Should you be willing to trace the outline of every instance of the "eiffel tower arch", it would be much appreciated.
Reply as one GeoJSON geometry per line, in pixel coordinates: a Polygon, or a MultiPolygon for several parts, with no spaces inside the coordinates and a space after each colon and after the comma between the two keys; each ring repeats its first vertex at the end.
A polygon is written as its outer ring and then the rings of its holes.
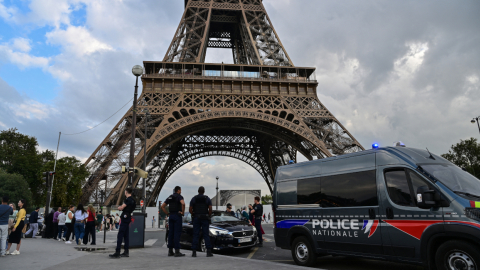
{"type": "MultiPolygon", "coordinates": [[[[187,163],[199,158],[211,156],[227,156],[243,161],[258,171],[272,191],[276,168],[296,159],[299,152],[310,160],[364,150],[360,144],[319,100],[316,93],[318,84],[315,78],[315,68],[294,66],[271,23],[261,0],[185,0],[185,10],[176,32],[163,61],[144,61],[144,73],[141,78],[143,88],[137,104],[135,143],[135,166],[143,167],[143,144],[147,143],[147,170],[149,174],[146,184],[147,196],[146,205],[155,205],[161,190],[173,173],[187,163]],[[224,48],[232,50],[233,64],[215,63],[204,63],[208,48],[224,48]],[[151,115],[148,119],[142,111],[149,109],[151,115]]],[[[106,196],[105,205],[118,204],[122,201],[122,192],[128,185],[127,174],[121,174],[121,166],[128,163],[131,133],[132,108],[122,118],[95,150],[85,163],[91,174],[83,189],[82,202],[98,201],[100,196],[106,196]]],[[[141,188],[141,181],[137,177],[132,184],[134,188],[141,188]]]]}

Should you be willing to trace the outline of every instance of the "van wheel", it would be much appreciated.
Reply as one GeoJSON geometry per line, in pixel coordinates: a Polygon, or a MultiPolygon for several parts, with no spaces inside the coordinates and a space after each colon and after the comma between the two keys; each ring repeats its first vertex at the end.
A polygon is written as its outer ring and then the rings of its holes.
{"type": "Polygon", "coordinates": [[[441,245],[438,249],[435,256],[435,262],[438,270],[480,270],[480,253],[477,247],[467,242],[461,241],[451,240],[453,241],[448,241],[441,245]]]}
{"type": "Polygon", "coordinates": [[[313,266],[316,262],[317,256],[313,248],[307,238],[303,236],[302,236],[295,238],[292,244],[292,256],[296,264],[303,266],[313,266]]]}

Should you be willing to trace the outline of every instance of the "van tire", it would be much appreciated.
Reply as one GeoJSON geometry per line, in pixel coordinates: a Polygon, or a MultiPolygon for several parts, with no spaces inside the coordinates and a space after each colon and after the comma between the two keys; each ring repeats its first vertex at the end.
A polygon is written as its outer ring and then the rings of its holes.
{"type": "Polygon", "coordinates": [[[306,237],[302,236],[301,236],[294,238],[292,245],[291,254],[292,252],[292,257],[297,265],[304,266],[312,266],[316,263],[317,255],[314,249],[306,237]]]}
{"type": "Polygon", "coordinates": [[[435,263],[438,270],[447,270],[456,269],[449,266],[452,264],[460,264],[456,267],[461,266],[465,266],[469,268],[466,269],[472,269],[469,267],[473,266],[473,270],[474,269],[480,270],[480,252],[476,246],[464,241],[452,240],[444,243],[439,247],[436,253],[435,258],[435,263]]]}

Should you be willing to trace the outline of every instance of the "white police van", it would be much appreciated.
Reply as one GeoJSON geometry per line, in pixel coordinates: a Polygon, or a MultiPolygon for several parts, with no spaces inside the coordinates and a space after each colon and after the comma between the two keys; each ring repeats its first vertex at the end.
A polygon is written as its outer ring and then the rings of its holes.
{"type": "Polygon", "coordinates": [[[388,260],[422,265],[428,269],[480,269],[480,180],[441,157],[424,150],[401,147],[387,147],[279,167],[275,179],[273,207],[275,222],[274,232],[276,245],[284,249],[290,249],[294,260],[299,265],[310,266],[315,264],[317,257],[330,254],[388,260]]]}

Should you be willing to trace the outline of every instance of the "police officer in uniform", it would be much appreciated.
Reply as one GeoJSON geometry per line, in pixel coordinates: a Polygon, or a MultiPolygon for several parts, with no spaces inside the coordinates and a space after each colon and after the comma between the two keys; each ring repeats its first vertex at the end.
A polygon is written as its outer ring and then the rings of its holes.
{"type": "Polygon", "coordinates": [[[129,224],[130,224],[133,211],[135,210],[136,204],[135,200],[131,197],[132,193],[132,189],[128,187],[125,191],[125,196],[126,198],[121,206],[118,207],[118,210],[123,211],[121,215],[121,223],[118,231],[116,253],[109,255],[112,258],[129,257],[129,224]],[[122,240],[124,240],[124,253],[120,254],[122,240]]]}
{"type": "Polygon", "coordinates": [[[192,253],[192,257],[196,257],[196,253],[197,247],[199,240],[200,232],[201,228],[203,233],[203,237],[207,250],[207,257],[212,257],[212,247],[209,236],[209,230],[210,218],[212,214],[212,203],[209,197],[205,195],[205,189],[202,185],[198,190],[198,195],[192,198],[190,202],[189,212],[192,216],[193,222],[193,230],[192,253]]]}
{"type": "Polygon", "coordinates": [[[256,227],[259,242],[258,247],[263,247],[263,241],[261,225],[263,213],[263,207],[260,203],[260,197],[256,196],[254,199],[255,204],[253,206],[251,212],[255,217],[255,229],[256,227]]]}
{"type": "Polygon", "coordinates": [[[180,240],[182,229],[182,218],[184,214],[185,208],[184,198],[180,195],[181,193],[181,187],[176,186],[173,194],[169,196],[161,206],[162,209],[165,214],[169,215],[169,226],[168,243],[167,245],[169,249],[168,256],[173,256],[178,257],[185,256],[185,254],[180,253],[180,240]],[[169,206],[169,214],[166,210],[167,205],[169,206]],[[175,253],[173,253],[173,248],[175,248],[175,253]]]}

